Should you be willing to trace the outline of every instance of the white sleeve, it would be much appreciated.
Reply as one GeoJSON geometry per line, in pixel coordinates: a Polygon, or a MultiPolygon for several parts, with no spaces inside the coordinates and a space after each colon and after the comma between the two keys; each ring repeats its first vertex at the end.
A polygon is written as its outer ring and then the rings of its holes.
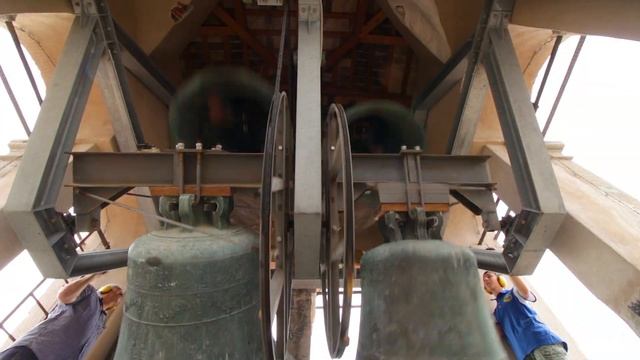
{"type": "Polygon", "coordinates": [[[525,301],[533,302],[537,301],[537,297],[534,295],[532,291],[529,291],[529,295],[528,298],[526,298],[521,294],[519,292],[517,288],[515,286],[513,289],[513,292],[520,302],[525,303],[525,301]]]}

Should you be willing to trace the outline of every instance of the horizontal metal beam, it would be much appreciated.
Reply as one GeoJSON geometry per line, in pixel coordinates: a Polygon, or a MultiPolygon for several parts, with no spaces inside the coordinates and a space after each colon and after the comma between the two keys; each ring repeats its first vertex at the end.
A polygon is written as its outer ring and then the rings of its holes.
{"type": "MultiPolygon", "coordinates": [[[[113,187],[117,188],[151,186],[175,186],[174,152],[146,152],[124,153],[102,152],[73,153],[73,187],[113,187]]],[[[482,156],[421,155],[422,184],[444,184],[460,188],[467,187],[493,188],[493,184],[489,173],[488,163],[489,157],[482,156]]],[[[223,153],[218,151],[205,151],[202,156],[201,175],[201,185],[216,185],[236,187],[259,187],[261,180],[262,154],[223,153]]],[[[404,163],[401,155],[389,154],[353,154],[353,174],[355,183],[386,183],[395,182],[404,184],[404,163]]],[[[196,152],[184,152],[184,186],[196,184],[196,152]]]]}
{"type": "MultiPolygon", "coordinates": [[[[82,153],[73,153],[74,179],[73,187],[123,187],[169,186],[176,185],[175,180],[179,174],[174,167],[174,152],[99,153],[95,152],[86,152],[82,153]]],[[[259,187],[261,182],[262,154],[240,154],[223,153],[215,151],[207,151],[202,155],[201,178],[201,185],[211,184],[238,187],[259,187]]],[[[196,185],[196,161],[197,156],[195,152],[184,152],[184,185],[196,185]]]]}
{"type": "MultiPolygon", "coordinates": [[[[488,156],[458,156],[436,155],[421,155],[420,160],[422,171],[422,184],[448,184],[454,186],[466,186],[491,188],[493,184],[490,177],[488,166],[488,156]]],[[[353,154],[353,177],[355,183],[404,182],[405,172],[401,155],[387,154],[353,154]]]]}
{"type": "Polygon", "coordinates": [[[127,261],[128,249],[112,249],[114,250],[95,251],[97,252],[79,254],[75,259],[71,271],[70,276],[76,276],[99,272],[108,270],[127,266],[127,261]]]}
{"type": "Polygon", "coordinates": [[[504,258],[500,252],[475,248],[471,248],[472,253],[476,256],[477,265],[480,269],[502,273],[508,273],[509,271],[507,264],[504,258]]]}
{"type": "Polygon", "coordinates": [[[174,86],[167,80],[159,69],[155,65],[148,56],[137,44],[118,24],[114,22],[115,32],[122,49],[121,57],[123,65],[157,97],[161,101],[168,107],[175,92],[174,86]]]}

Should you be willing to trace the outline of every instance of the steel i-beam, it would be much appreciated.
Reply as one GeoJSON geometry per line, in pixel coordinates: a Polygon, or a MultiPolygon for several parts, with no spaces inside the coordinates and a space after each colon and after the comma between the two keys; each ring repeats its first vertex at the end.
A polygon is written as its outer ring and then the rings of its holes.
{"type": "Polygon", "coordinates": [[[321,187],[321,97],[320,89],[321,79],[320,74],[322,55],[322,2],[318,0],[300,0],[298,4],[298,28],[296,126],[295,143],[300,145],[295,149],[295,184],[294,217],[295,224],[294,233],[295,244],[294,263],[294,279],[319,279],[319,259],[321,235],[322,210],[321,187]]]}

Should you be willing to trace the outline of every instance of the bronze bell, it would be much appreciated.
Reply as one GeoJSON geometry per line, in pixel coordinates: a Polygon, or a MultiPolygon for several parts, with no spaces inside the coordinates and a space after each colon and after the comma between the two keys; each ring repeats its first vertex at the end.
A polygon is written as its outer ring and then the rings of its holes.
{"type": "MultiPolygon", "coordinates": [[[[229,225],[226,221],[218,222],[219,227],[199,224],[194,219],[193,224],[198,225],[197,232],[176,228],[149,233],[136,240],[129,251],[128,268],[128,288],[126,292],[123,319],[115,359],[261,359],[263,355],[258,314],[258,270],[257,237],[251,232],[242,228],[229,225]]],[[[217,201],[217,219],[228,216],[229,202],[217,201]]],[[[201,211],[194,218],[204,219],[211,216],[201,211]]],[[[180,203],[190,206],[191,199],[180,203]]]]}
{"type": "Polygon", "coordinates": [[[440,241],[404,240],[381,245],[366,253],[361,260],[362,294],[362,307],[357,358],[361,360],[386,359],[443,359],[498,360],[507,358],[500,344],[480,286],[475,258],[469,250],[440,241]]]}

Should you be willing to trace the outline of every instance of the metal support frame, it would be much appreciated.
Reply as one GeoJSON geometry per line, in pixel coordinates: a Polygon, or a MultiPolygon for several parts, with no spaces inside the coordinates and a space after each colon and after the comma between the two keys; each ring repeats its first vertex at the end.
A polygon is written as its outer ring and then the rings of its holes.
{"type": "MultiPolygon", "coordinates": [[[[110,12],[105,0],[82,0],[80,6],[76,5],[76,11],[82,16],[96,16],[98,20],[97,25],[97,30],[106,46],[96,76],[107,108],[111,116],[114,134],[120,151],[135,151],[140,147],[145,145],[144,136],[136,114],[131,93],[128,85],[127,74],[120,58],[121,52],[115,25],[111,17],[110,12]]],[[[79,229],[88,230],[94,230],[100,226],[99,208],[89,213],[77,212],[79,229]]],[[[156,213],[156,207],[152,200],[142,198],[138,200],[140,208],[149,213],[156,213]]],[[[147,230],[159,229],[159,222],[151,217],[145,217],[144,220],[147,230]]],[[[148,190],[144,189],[137,189],[138,193],[149,195],[148,190]]],[[[115,194],[102,194],[111,199],[120,195],[115,194]]]]}
{"type": "Polygon", "coordinates": [[[165,105],[169,106],[171,100],[175,92],[175,88],[164,76],[147,55],[123,29],[118,24],[114,22],[114,26],[117,38],[121,46],[121,56],[123,65],[140,81],[165,105]]]}
{"type": "Polygon", "coordinates": [[[68,152],[72,149],[93,79],[98,67],[104,48],[104,44],[96,33],[97,17],[76,17],[73,23],[62,54],[54,73],[52,82],[49,88],[56,91],[48,91],[44,101],[28,146],[25,151],[22,163],[19,168],[4,210],[13,228],[43,274],[48,277],[65,278],[71,272],[78,255],[75,250],[75,242],[72,235],[67,236],[67,229],[61,217],[54,209],[57,196],[61,187],[69,156],[68,152]]]}
{"type": "Polygon", "coordinates": [[[296,126],[295,143],[300,145],[295,148],[295,158],[294,233],[295,248],[294,279],[319,279],[319,259],[322,221],[321,174],[321,77],[322,43],[322,2],[318,0],[300,0],[298,4],[298,38],[296,112],[296,126]]]}
{"type": "MultiPolygon", "coordinates": [[[[542,130],[543,137],[546,136],[548,130],[550,126],[565,90],[581,51],[586,39],[586,35],[579,36],[580,37],[571,60],[564,77],[553,104],[547,119],[542,130]]],[[[555,45],[553,50],[556,50],[555,45]]]]}
{"type": "Polygon", "coordinates": [[[96,75],[104,97],[106,105],[112,117],[112,122],[115,136],[121,151],[135,151],[139,145],[145,145],[145,140],[135,111],[131,94],[129,90],[126,72],[120,58],[120,48],[115,29],[106,1],[102,0],[83,0],[84,7],[80,9],[80,17],[89,16],[97,16],[97,30],[106,46],[98,71],[96,75]]]}
{"type": "MultiPolygon", "coordinates": [[[[483,59],[506,145],[523,210],[517,215],[514,227],[508,232],[503,253],[504,265],[503,271],[516,275],[532,273],[561,224],[566,213],[558,184],[536,119],[535,114],[509,32],[506,26],[490,29],[487,34],[490,44],[483,59]]],[[[495,261],[489,261],[484,265],[488,266],[495,261]]]]}
{"type": "Polygon", "coordinates": [[[538,90],[536,97],[533,103],[534,111],[538,111],[540,101],[548,79],[550,73],[553,67],[554,62],[561,43],[562,43],[563,39],[563,35],[557,35],[550,55],[540,84],[538,90]]]}
{"type": "Polygon", "coordinates": [[[419,125],[424,125],[428,111],[444,97],[459,81],[463,79],[464,71],[467,66],[467,59],[472,47],[472,41],[467,41],[444,65],[442,70],[438,74],[416,97],[413,103],[414,119],[419,125]]]}
{"type": "Polygon", "coordinates": [[[40,105],[41,105],[43,101],[36,82],[23,50],[15,29],[13,22],[16,16],[11,16],[5,20],[5,24],[10,34],[22,63],[24,68],[37,100],[40,105]]]}
{"type": "MultiPolygon", "coordinates": [[[[513,0],[487,0],[476,31],[462,88],[462,94],[450,136],[448,149],[451,154],[458,155],[468,153],[474,137],[478,120],[484,104],[486,89],[491,89],[523,208],[517,216],[515,225],[508,231],[503,253],[473,249],[477,257],[479,267],[516,275],[532,273],[563,220],[565,211],[559,188],[541,134],[507,26],[509,17],[513,8],[513,0]]],[[[454,193],[462,203],[472,209],[477,201],[483,204],[493,203],[492,199],[484,195],[480,198],[467,192],[454,193]]],[[[489,228],[495,228],[496,224],[483,224],[489,228]]]]}
{"type": "Polygon", "coordinates": [[[112,22],[105,2],[87,0],[74,3],[79,14],[74,20],[50,85],[36,124],[19,168],[4,210],[13,228],[45,277],[61,278],[110,269],[126,265],[127,248],[78,254],[72,230],[55,209],[56,201],[62,185],[69,158],[94,78],[100,72],[105,99],[112,114],[116,136],[120,147],[134,151],[143,140],[127,88],[126,75],[119,59],[119,50],[112,22]]]}
{"type": "Polygon", "coordinates": [[[459,155],[466,154],[470,149],[476,130],[479,117],[485,102],[485,97],[488,86],[486,74],[482,62],[482,57],[488,45],[487,33],[491,28],[502,27],[507,22],[513,8],[513,0],[485,0],[485,7],[482,13],[474,35],[471,51],[468,57],[467,68],[463,80],[460,101],[457,109],[449,139],[448,150],[450,154],[459,155]]]}
{"type": "Polygon", "coordinates": [[[9,82],[1,66],[0,67],[0,78],[8,95],[11,102],[24,130],[28,137],[32,136],[31,135],[31,131],[27,123],[23,113],[9,82]]]}

